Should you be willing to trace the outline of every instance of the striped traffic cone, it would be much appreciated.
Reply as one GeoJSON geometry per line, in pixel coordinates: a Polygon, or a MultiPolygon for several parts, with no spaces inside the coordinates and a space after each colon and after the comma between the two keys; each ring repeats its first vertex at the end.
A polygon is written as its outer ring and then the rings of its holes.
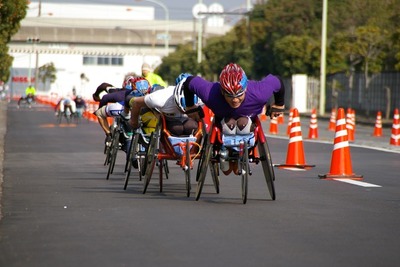
{"type": "Polygon", "coordinates": [[[285,164],[279,164],[273,165],[282,169],[291,169],[295,168],[300,169],[309,169],[316,166],[314,165],[309,165],[305,163],[305,157],[302,138],[300,119],[298,111],[295,107],[293,110],[293,117],[291,125],[290,136],[287,155],[285,164]]]}
{"type": "Polygon", "coordinates": [[[400,120],[399,109],[396,108],[394,112],[393,122],[391,136],[390,143],[391,145],[400,146],[400,120]]]}
{"type": "Polygon", "coordinates": [[[383,136],[382,129],[382,118],[381,111],[378,111],[377,113],[375,125],[373,135],[375,137],[379,137],[383,136]]]}
{"type": "Polygon", "coordinates": [[[266,110],[266,106],[264,106],[262,111],[260,115],[259,113],[259,117],[260,121],[266,121],[267,119],[266,110]]]}
{"type": "Polygon", "coordinates": [[[346,127],[348,134],[348,141],[354,141],[354,136],[355,126],[353,120],[353,114],[352,116],[353,110],[350,108],[348,108],[346,114],[346,127]]]}
{"type": "Polygon", "coordinates": [[[287,135],[290,135],[290,131],[293,117],[293,108],[290,108],[288,122],[287,131],[287,135]]]}
{"type": "Polygon", "coordinates": [[[278,124],[284,124],[284,114],[283,113],[277,117],[278,121],[278,124]]]}
{"type": "Polygon", "coordinates": [[[330,119],[328,127],[329,132],[330,131],[335,131],[336,123],[336,109],[334,108],[332,108],[330,119]]]}
{"type": "Polygon", "coordinates": [[[272,134],[278,134],[278,122],[276,117],[274,117],[270,120],[270,124],[269,133],[272,134]]]}
{"type": "Polygon", "coordinates": [[[319,175],[320,178],[325,179],[338,179],[343,178],[348,179],[361,180],[363,176],[354,174],[352,170],[352,165],[351,160],[350,149],[348,141],[348,136],[346,126],[346,121],[344,113],[344,109],[340,108],[338,109],[337,118],[334,145],[332,154],[330,172],[324,175],[319,175]]]}
{"type": "Polygon", "coordinates": [[[318,137],[318,127],[317,118],[316,109],[313,109],[312,112],[310,120],[309,128],[309,132],[308,137],[310,139],[317,139],[318,137]]]}

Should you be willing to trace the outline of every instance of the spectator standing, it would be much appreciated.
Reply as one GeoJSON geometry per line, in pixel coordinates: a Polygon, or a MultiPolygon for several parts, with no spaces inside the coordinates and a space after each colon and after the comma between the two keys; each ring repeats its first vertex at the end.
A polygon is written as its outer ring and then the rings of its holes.
{"type": "Polygon", "coordinates": [[[149,82],[151,86],[155,85],[155,84],[159,85],[163,87],[166,87],[166,82],[157,74],[155,74],[148,63],[143,63],[142,68],[142,76],[146,78],[149,82]]]}

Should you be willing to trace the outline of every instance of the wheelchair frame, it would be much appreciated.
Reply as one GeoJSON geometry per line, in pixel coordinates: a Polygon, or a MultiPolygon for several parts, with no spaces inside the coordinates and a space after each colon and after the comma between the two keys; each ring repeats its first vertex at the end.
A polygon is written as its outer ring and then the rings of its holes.
{"type": "Polygon", "coordinates": [[[160,193],[163,189],[163,168],[165,169],[168,160],[175,160],[185,173],[186,194],[189,198],[191,189],[190,173],[193,168],[193,160],[200,157],[201,144],[206,133],[204,122],[200,121],[196,132],[194,135],[197,141],[195,142],[187,140],[174,145],[172,145],[168,138],[171,134],[166,127],[166,117],[161,113],[156,130],[151,134],[150,141],[145,158],[144,167],[145,172],[144,175],[144,181],[143,194],[145,194],[151,179],[155,165],[157,159],[159,162],[159,183],[160,193]],[[177,144],[183,152],[181,155],[176,152],[174,148],[177,144]],[[192,146],[189,150],[186,148],[192,146]]]}
{"type": "Polygon", "coordinates": [[[148,149],[150,139],[150,135],[145,134],[140,130],[139,129],[134,132],[130,146],[129,150],[129,153],[126,164],[126,169],[124,186],[124,190],[126,190],[129,180],[132,168],[133,162],[133,160],[137,159],[138,168],[139,180],[141,181],[143,176],[144,170],[144,161],[147,149],[148,149]],[[146,140],[148,135],[149,140],[146,140]]]}
{"type": "MultiPolygon", "coordinates": [[[[256,137],[254,146],[250,146],[243,141],[239,145],[227,147],[230,154],[235,155],[228,158],[229,162],[234,161],[238,162],[239,171],[237,175],[242,175],[242,200],[244,205],[247,201],[248,189],[248,175],[251,175],[250,163],[261,163],[268,188],[272,201],[276,198],[274,183],[275,178],[270,151],[261,124],[260,120],[257,116],[253,122],[255,123],[254,136],[256,137]],[[238,153],[232,153],[232,147],[237,147],[238,153]]],[[[201,156],[199,161],[196,180],[198,181],[196,193],[196,200],[199,200],[203,188],[208,167],[210,165],[211,174],[214,184],[219,183],[219,176],[220,150],[223,145],[221,125],[217,125],[213,122],[209,133],[203,144],[201,156]]]]}

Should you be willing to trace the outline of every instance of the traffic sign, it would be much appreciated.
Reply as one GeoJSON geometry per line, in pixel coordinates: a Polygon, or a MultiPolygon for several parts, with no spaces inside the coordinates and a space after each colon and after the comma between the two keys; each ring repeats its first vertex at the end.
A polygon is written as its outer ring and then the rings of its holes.
{"type": "Polygon", "coordinates": [[[194,5],[192,9],[192,12],[193,16],[197,19],[202,19],[206,17],[206,15],[204,14],[198,14],[201,12],[208,12],[208,9],[206,5],[202,3],[197,3],[199,4],[194,5]]]}

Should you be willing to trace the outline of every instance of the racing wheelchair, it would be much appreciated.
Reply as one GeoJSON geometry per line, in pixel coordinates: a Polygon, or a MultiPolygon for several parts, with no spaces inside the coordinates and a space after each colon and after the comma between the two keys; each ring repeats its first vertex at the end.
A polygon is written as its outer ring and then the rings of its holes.
{"type": "MultiPolygon", "coordinates": [[[[211,126],[209,134],[204,140],[198,165],[197,176],[196,178],[198,182],[195,199],[199,200],[203,188],[208,167],[210,167],[211,175],[214,182],[219,180],[219,166],[222,161],[233,162],[237,162],[238,166],[237,175],[241,176],[241,181],[242,201],[244,205],[247,201],[248,189],[248,176],[252,174],[251,167],[251,163],[257,164],[261,162],[269,193],[273,201],[276,197],[274,184],[275,176],[270,153],[266,138],[263,131],[260,119],[256,116],[253,122],[255,127],[252,133],[245,135],[234,135],[230,136],[222,134],[222,126],[214,121],[211,126]]],[[[269,116],[271,111],[266,112],[269,116]]]]}
{"type": "Polygon", "coordinates": [[[160,118],[155,131],[151,134],[149,143],[144,160],[144,165],[142,169],[144,177],[144,181],[143,194],[145,194],[151,179],[157,161],[159,162],[158,166],[159,170],[159,188],[161,193],[163,189],[163,169],[167,166],[166,162],[169,160],[175,160],[177,165],[181,167],[185,174],[186,196],[190,198],[191,188],[191,171],[193,168],[193,161],[198,158],[199,158],[202,145],[203,138],[206,132],[204,122],[200,121],[197,129],[191,136],[174,136],[167,130],[166,123],[166,119],[164,115],[160,114],[160,118]]]}
{"type": "MultiPolygon", "coordinates": [[[[113,173],[118,153],[119,150],[126,150],[130,146],[129,142],[131,142],[132,138],[132,134],[127,127],[127,123],[121,117],[117,116],[113,118],[113,123],[110,128],[111,128],[112,137],[111,141],[109,145],[106,144],[105,152],[106,154],[104,165],[108,165],[108,169],[106,179],[108,180],[111,174],[113,173]]],[[[128,161],[126,161],[124,171],[126,172],[128,164],[128,161]]]]}
{"type": "Polygon", "coordinates": [[[126,190],[128,185],[131,173],[133,167],[138,169],[139,179],[141,181],[143,177],[144,171],[144,160],[149,144],[151,134],[145,134],[142,129],[143,128],[138,128],[133,134],[132,140],[129,147],[128,151],[128,155],[126,163],[125,174],[124,190],[126,190]]]}

